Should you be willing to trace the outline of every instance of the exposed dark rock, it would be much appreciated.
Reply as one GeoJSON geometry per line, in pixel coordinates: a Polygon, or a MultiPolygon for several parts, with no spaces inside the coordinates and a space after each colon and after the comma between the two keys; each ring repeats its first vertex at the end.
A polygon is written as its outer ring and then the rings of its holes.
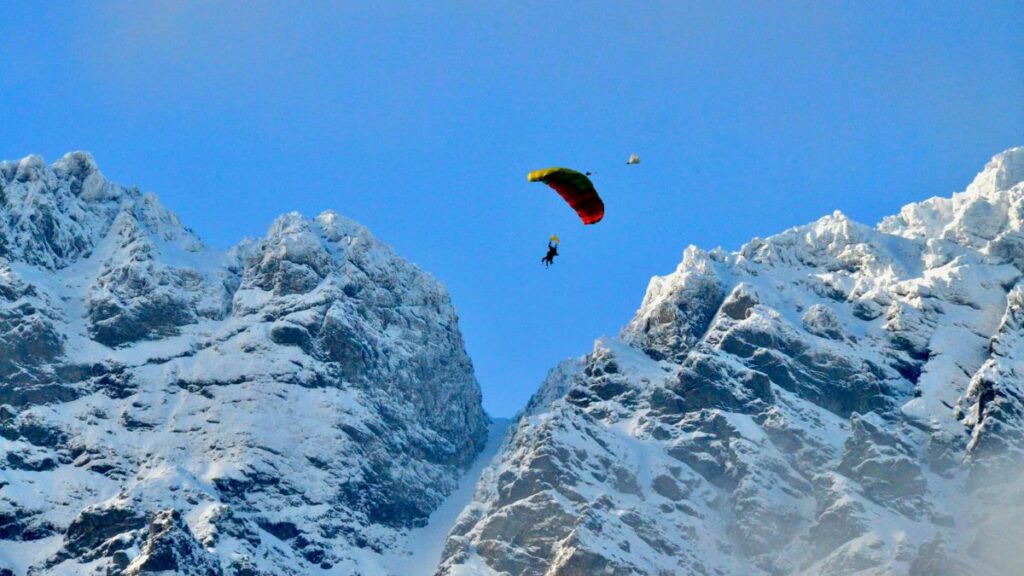
{"type": "Polygon", "coordinates": [[[274,343],[282,345],[294,345],[304,349],[308,347],[310,342],[310,336],[308,331],[304,327],[287,323],[282,323],[273,325],[270,331],[270,338],[274,343]]]}
{"type": "Polygon", "coordinates": [[[124,576],[132,576],[169,572],[183,576],[218,576],[223,573],[218,561],[213,555],[205,551],[192,535],[177,510],[165,510],[155,514],[148,526],[148,533],[139,554],[124,571],[124,576]]]}
{"type": "Polygon", "coordinates": [[[130,508],[88,508],[80,512],[66,529],[64,548],[70,556],[90,555],[105,541],[119,535],[145,526],[145,516],[130,508]]]}
{"type": "Polygon", "coordinates": [[[925,494],[927,484],[912,447],[907,444],[891,430],[899,425],[893,421],[885,422],[873,415],[863,416],[855,415],[851,420],[851,435],[844,446],[843,458],[839,465],[840,471],[861,483],[867,495],[878,502],[890,504],[908,515],[917,516],[922,513],[920,500],[925,494]]]}
{"type": "Polygon", "coordinates": [[[115,302],[98,301],[90,308],[89,317],[91,321],[90,334],[96,341],[112,347],[116,347],[141,340],[177,335],[177,327],[196,321],[194,316],[180,301],[158,295],[129,308],[122,307],[115,302]]]}

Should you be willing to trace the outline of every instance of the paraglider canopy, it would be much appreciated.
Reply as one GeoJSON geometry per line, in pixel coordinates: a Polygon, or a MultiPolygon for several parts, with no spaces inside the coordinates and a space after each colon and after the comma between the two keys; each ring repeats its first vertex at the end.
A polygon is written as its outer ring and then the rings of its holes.
{"type": "Polygon", "coordinates": [[[639,164],[640,162],[640,157],[635,153],[630,155],[627,161],[627,164],[632,165],[639,164]]]}
{"type": "Polygon", "coordinates": [[[574,209],[585,225],[593,224],[598,222],[604,217],[604,204],[592,183],[586,175],[577,171],[566,168],[554,167],[528,173],[528,182],[543,182],[553,189],[574,209]]]}

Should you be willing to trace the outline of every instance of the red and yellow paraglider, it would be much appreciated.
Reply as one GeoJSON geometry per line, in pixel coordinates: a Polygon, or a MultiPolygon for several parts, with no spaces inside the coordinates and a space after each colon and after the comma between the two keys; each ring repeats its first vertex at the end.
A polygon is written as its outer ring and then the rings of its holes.
{"type": "Polygon", "coordinates": [[[604,204],[591,181],[585,174],[571,169],[559,167],[554,167],[530,172],[527,177],[529,182],[543,182],[553,189],[574,209],[585,225],[595,224],[604,217],[604,204]]]}

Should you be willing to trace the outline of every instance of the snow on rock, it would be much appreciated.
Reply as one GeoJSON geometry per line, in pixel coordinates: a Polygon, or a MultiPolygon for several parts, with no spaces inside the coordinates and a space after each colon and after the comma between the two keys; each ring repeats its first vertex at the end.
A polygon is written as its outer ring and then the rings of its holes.
{"type": "Polygon", "coordinates": [[[512,427],[500,454],[482,474],[475,497],[452,529],[438,575],[543,574],[547,575],[802,574],[912,575],[1024,573],[1019,555],[1011,552],[1023,520],[1021,458],[1024,442],[1024,364],[1024,147],[997,155],[964,192],[907,206],[872,229],[837,213],[766,239],[756,239],[734,253],[689,247],[675,272],[652,280],[638,312],[616,339],[600,339],[590,354],[557,367],[512,427]]]}
{"type": "Polygon", "coordinates": [[[22,574],[177,574],[227,575],[388,574],[392,556],[410,550],[409,532],[424,525],[486,443],[488,422],[448,294],[436,280],[396,255],[361,226],[329,211],[312,220],[288,213],[274,222],[266,236],[222,253],[207,247],[153,196],[106,181],[89,154],[74,153],[47,167],[39,156],[0,164],[0,505],[0,569],[22,574]]]}

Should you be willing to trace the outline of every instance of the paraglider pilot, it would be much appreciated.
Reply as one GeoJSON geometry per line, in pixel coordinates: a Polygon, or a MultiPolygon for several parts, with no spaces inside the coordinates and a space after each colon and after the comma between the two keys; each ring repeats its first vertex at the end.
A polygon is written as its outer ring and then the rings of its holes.
{"type": "Polygon", "coordinates": [[[542,262],[548,267],[552,264],[554,259],[558,254],[557,246],[552,244],[549,240],[548,247],[548,251],[545,257],[542,258],[542,262]]]}

